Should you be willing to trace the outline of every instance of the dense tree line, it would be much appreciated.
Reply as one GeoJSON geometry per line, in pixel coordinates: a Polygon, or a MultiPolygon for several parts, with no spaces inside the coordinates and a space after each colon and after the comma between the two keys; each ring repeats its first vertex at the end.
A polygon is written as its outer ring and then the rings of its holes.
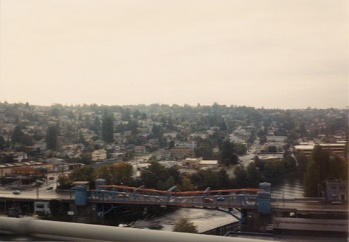
{"type": "Polygon", "coordinates": [[[322,146],[315,146],[311,159],[307,162],[304,177],[304,192],[305,196],[309,197],[313,197],[318,196],[318,185],[322,182],[326,180],[336,180],[334,179],[343,180],[348,180],[348,158],[347,147],[345,150],[346,153],[343,159],[338,156],[332,156],[325,150],[320,147],[322,146]]]}

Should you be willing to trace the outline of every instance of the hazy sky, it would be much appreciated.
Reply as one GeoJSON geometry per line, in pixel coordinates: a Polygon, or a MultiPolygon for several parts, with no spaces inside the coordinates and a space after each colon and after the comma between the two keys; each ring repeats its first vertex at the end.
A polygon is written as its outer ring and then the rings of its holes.
{"type": "Polygon", "coordinates": [[[348,105],[348,13],[348,0],[153,0],[0,0],[1,13],[0,46],[0,102],[19,102],[43,105],[60,104],[95,104],[116,105],[161,103],[167,104],[212,105],[215,101],[219,104],[273,108],[304,108],[308,107],[323,108],[343,108],[348,105]]]}

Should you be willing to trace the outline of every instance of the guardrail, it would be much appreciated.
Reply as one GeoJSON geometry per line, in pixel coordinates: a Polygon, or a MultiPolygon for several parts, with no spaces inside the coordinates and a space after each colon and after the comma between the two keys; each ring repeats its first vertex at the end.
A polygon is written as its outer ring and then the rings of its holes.
{"type": "MultiPolygon", "coordinates": [[[[109,226],[85,224],[63,222],[47,221],[30,218],[12,218],[0,217],[0,232],[11,233],[21,235],[28,235],[39,236],[43,238],[53,238],[62,240],[75,241],[105,241],[140,242],[138,241],[147,242],[176,242],[180,241],[193,242],[201,241],[199,242],[226,242],[241,241],[241,238],[225,237],[209,235],[196,234],[162,231],[158,231],[130,228],[122,228],[109,226]]],[[[257,242],[261,242],[266,240],[252,239],[243,239],[244,241],[257,242]]]]}
{"type": "Polygon", "coordinates": [[[235,232],[240,230],[240,222],[234,222],[222,226],[202,232],[201,234],[214,235],[225,235],[229,232],[231,231],[235,231],[235,232]]]}

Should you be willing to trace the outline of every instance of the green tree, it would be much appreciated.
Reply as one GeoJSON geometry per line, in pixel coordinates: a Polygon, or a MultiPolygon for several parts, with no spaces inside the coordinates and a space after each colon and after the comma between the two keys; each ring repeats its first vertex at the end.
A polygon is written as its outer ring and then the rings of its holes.
{"type": "Polygon", "coordinates": [[[297,164],[295,158],[290,155],[291,154],[286,153],[285,156],[282,161],[284,165],[284,173],[286,176],[290,176],[292,177],[296,176],[298,171],[297,164]]]}
{"type": "Polygon", "coordinates": [[[133,168],[131,164],[122,162],[111,166],[110,170],[113,178],[112,182],[115,184],[133,185],[134,181],[132,177],[133,175],[133,168]]]}
{"type": "Polygon", "coordinates": [[[113,176],[111,172],[111,166],[113,165],[104,165],[100,167],[99,167],[96,172],[97,172],[97,178],[101,178],[106,180],[106,184],[114,184],[112,183],[113,179],[113,176]]]}
{"type": "Polygon", "coordinates": [[[168,172],[167,171],[164,166],[157,162],[151,162],[151,163],[147,170],[142,171],[141,174],[141,178],[144,183],[145,186],[147,187],[151,187],[157,189],[163,188],[162,187],[161,183],[167,180],[169,176],[168,172]],[[160,187],[157,186],[160,185],[160,187]]]}
{"type": "Polygon", "coordinates": [[[163,133],[163,131],[161,127],[162,126],[156,125],[154,124],[152,128],[152,134],[157,138],[158,138],[162,137],[163,133]]]}
{"type": "Polygon", "coordinates": [[[179,188],[181,189],[179,190],[186,191],[192,191],[196,190],[196,188],[192,182],[191,181],[189,177],[185,176],[182,179],[182,183],[179,188]]]}
{"type": "Polygon", "coordinates": [[[223,189],[225,189],[230,188],[231,184],[229,177],[229,176],[226,171],[225,169],[220,169],[218,172],[217,176],[218,188],[223,189]]]}
{"type": "MultiPolygon", "coordinates": [[[[326,180],[327,178],[328,171],[330,170],[330,162],[329,164],[330,158],[329,153],[325,150],[322,149],[321,146],[317,145],[314,148],[312,156],[312,158],[319,170],[320,174],[320,181],[326,180]]],[[[308,172],[308,169],[307,170],[308,172]]]]}
{"type": "Polygon", "coordinates": [[[177,167],[166,168],[157,162],[152,161],[148,169],[142,171],[141,174],[141,180],[142,180],[145,187],[153,188],[162,190],[166,190],[170,188],[175,185],[179,187],[180,187],[182,180],[179,171],[177,167]]]}
{"type": "Polygon", "coordinates": [[[234,150],[236,154],[241,155],[245,155],[247,150],[247,148],[245,144],[240,143],[236,143],[234,147],[234,150]]]}
{"type": "Polygon", "coordinates": [[[193,225],[195,224],[191,222],[190,223],[188,218],[181,217],[175,224],[172,230],[174,232],[192,233],[198,233],[198,230],[196,225],[193,225]]]}
{"type": "Polygon", "coordinates": [[[234,143],[229,141],[230,140],[224,140],[220,148],[220,161],[226,165],[227,166],[238,163],[238,158],[234,150],[234,143]]]}
{"type": "Polygon", "coordinates": [[[6,142],[3,136],[0,136],[0,150],[3,150],[5,148],[6,144],[6,142]]]}
{"type": "Polygon", "coordinates": [[[27,134],[25,134],[21,137],[21,141],[20,143],[26,146],[34,145],[33,144],[33,140],[31,136],[27,134]]]}
{"type": "Polygon", "coordinates": [[[263,181],[263,177],[261,173],[257,168],[254,163],[250,163],[247,168],[247,186],[250,187],[258,187],[259,183],[263,181]]]}
{"type": "Polygon", "coordinates": [[[235,178],[234,179],[234,183],[236,188],[245,187],[247,187],[247,173],[246,169],[242,166],[237,166],[234,171],[235,178]]]}
{"type": "Polygon", "coordinates": [[[312,160],[313,161],[308,162],[307,168],[307,172],[305,173],[304,180],[304,186],[303,188],[304,192],[304,196],[309,197],[314,197],[318,196],[318,185],[321,181],[320,176],[320,171],[319,167],[316,163],[316,162],[312,160]]]}
{"type": "Polygon", "coordinates": [[[58,133],[57,126],[55,125],[51,125],[47,128],[46,137],[46,143],[47,149],[56,150],[58,146],[58,133]]]}
{"type": "Polygon", "coordinates": [[[89,166],[84,166],[82,167],[72,171],[68,176],[70,181],[72,182],[77,181],[88,181],[91,187],[93,187],[95,184],[96,177],[96,173],[93,167],[89,166]]]}
{"type": "Polygon", "coordinates": [[[280,183],[283,179],[284,178],[285,170],[283,163],[278,161],[274,162],[275,161],[266,161],[264,165],[264,169],[263,172],[265,180],[266,181],[271,183],[274,184],[280,183]]]}
{"type": "Polygon", "coordinates": [[[312,156],[312,160],[308,163],[306,171],[304,178],[304,188],[303,186],[305,196],[314,197],[318,195],[318,184],[322,181],[332,178],[333,172],[330,170],[335,170],[334,166],[338,165],[333,163],[331,168],[331,166],[329,153],[321,148],[322,147],[318,145],[314,147],[312,156]]]}
{"type": "Polygon", "coordinates": [[[12,134],[11,139],[13,144],[19,144],[21,140],[21,139],[24,134],[22,131],[21,126],[17,125],[14,130],[12,134]]]}
{"type": "Polygon", "coordinates": [[[225,184],[227,183],[224,176],[226,176],[221,173],[213,171],[210,169],[206,170],[201,170],[196,173],[191,174],[191,180],[194,185],[196,185],[198,190],[205,190],[208,186],[212,189],[221,189],[220,185],[225,184]],[[219,175],[222,175],[221,179],[219,179],[219,175]]]}
{"type": "Polygon", "coordinates": [[[114,122],[114,118],[106,113],[105,113],[102,120],[102,126],[101,130],[102,138],[105,142],[113,142],[114,138],[113,139],[114,127],[113,129],[114,122]]]}
{"type": "Polygon", "coordinates": [[[64,174],[59,174],[57,179],[58,185],[59,183],[58,188],[61,189],[67,189],[71,188],[71,185],[68,175],[64,174]]]}
{"type": "Polygon", "coordinates": [[[297,161],[298,167],[298,172],[301,177],[303,177],[306,172],[307,164],[308,164],[308,160],[307,156],[303,153],[301,152],[297,152],[295,156],[297,161]]]}
{"type": "Polygon", "coordinates": [[[167,148],[172,149],[174,146],[175,148],[175,141],[173,140],[172,139],[169,143],[169,147],[167,148]]]}

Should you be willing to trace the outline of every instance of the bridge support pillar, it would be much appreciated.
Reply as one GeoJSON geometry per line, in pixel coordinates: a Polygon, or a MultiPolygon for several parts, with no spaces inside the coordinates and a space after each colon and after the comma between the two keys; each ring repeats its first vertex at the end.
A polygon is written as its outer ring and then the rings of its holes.
{"type": "Polygon", "coordinates": [[[244,226],[242,226],[242,230],[246,232],[256,232],[263,233],[268,232],[267,230],[268,224],[269,226],[272,222],[272,215],[267,213],[260,213],[253,211],[248,211],[247,213],[246,222],[244,226]]]}
{"type": "Polygon", "coordinates": [[[72,209],[74,212],[74,216],[73,221],[79,223],[96,223],[97,219],[97,210],[95,205],[90,205],[82,206],[72,205],[73,208],[72,209]]]}

